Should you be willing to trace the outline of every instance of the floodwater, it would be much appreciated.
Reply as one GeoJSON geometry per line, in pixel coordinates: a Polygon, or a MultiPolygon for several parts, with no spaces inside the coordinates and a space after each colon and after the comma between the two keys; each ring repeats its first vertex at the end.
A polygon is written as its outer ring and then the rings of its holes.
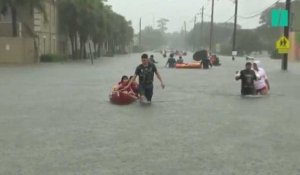
{"type": "Polygon", "coordinates": [[[92,65],[87,61],[19,66],[0,66],[0,174],[7,175],[200,175],[253,175],[283,175],[300,175],[300,92],[300,63],[289,63],[289,71],[284,72],[280,70],[281,61],[261,58],[262,64],[268,74],[271,85],[271,93],[269,97],[245,99],[240,97],[240,83],[234,80],[235,71],[244,68],[245,58],[238,58],[233,62],[230,57],[220,57],[222,66],[207,70],[180,70],[163,68],[166,60],[158,54],[154,55],[158,62],[157,66],[167,86],[163,91],[156,80],[152,106],[140,106],[137,102],[126,107],[109,104],[108,95],[114,83],[118,82],[123,74],[129,75],[134,73],[134,68],[141,62],[139,53],[112,58],[101,58],[92,65]]]}

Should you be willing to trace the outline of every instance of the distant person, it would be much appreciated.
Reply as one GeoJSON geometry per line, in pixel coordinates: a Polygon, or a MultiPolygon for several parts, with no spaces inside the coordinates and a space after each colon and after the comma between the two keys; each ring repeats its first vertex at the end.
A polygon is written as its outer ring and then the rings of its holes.
{"type": "Polygon", "coordinates": [[[130,87],[131,85],[135,80],[138,75],[139,79],[139,87],[140,101],[143,103],[146,97],[147,103],[151,103],[152,98],[153,94],[153,84],[154,74],[156,75],[159,80],[161,84],[161,87],[164,88],[165,86],[161,77],[156,67],[153,63],[149,62],[148,56],[147,54],[143,54],[141,57],[142,64],[141,64],[136,68],[135,73],[133,77],[128,84],[126,88],[130,87]]]}
{"type": "Polygon", "coordinates": [[[166,58],[167,56],[167,51],[165,49],[163,52],[163,57],[166,58]]]}
{"type": "Polygon", "coordinates": [[[157,63],[154,58],[154,55],[151,55],[149,61],[154,64],[155,63],[157,63]]]}
{"type": "Polygon", "coordinates": [[[256,74],[254,70],[250,69],[252,68],[252,64],[249,62],[247,62],[245,66],[247,68],[241,71],[238,71],[237,70],[235,79],[237,80],[241,80],[241,95],[256,95],[256,90],[254,85],[254,81],[257,80],[259,80],[259,75],[256,74]]]}
{"type": "Polygon", "coordinates": [[[259,74],[260,78],[261,79],[254,82],[254,83],[257,95],[258,94],[263,95],[267,95],[270,89],[270,86],[266,72],[261,66],[260,63],[260,61],[254,61],[253,65],[253,69],[259,74]]]}
{"type": "Polygon", "coordinates": [[[211,55],[210,58],[211,64],[215,66],[217,66],[221,65],[220,62],[219,57],[215,55],[211,55]]]}
{"type": "Polygon", "coordinates": [[[183,58],[181,57],[183,56],[179,56],[179,59],[177,60],[177,64],[183,64],[184,62],[183,58]]]}
{"type": "Polygon", "coordinates": [[[175,54],[171,53],[169,59],[167,61],[165,66],[168,66],[170,68],[175,68],[176,66],[176,58],[175,60],[174,55],[175,54]]]}
{"type": "Polygon", "coordinates": [[[205,50],[205,54],[201,55],[201,67],[203,67],[203,69],[209,69],[209,66],[213,67],[212,66],[209,55],[207,50],[205,50]]]}

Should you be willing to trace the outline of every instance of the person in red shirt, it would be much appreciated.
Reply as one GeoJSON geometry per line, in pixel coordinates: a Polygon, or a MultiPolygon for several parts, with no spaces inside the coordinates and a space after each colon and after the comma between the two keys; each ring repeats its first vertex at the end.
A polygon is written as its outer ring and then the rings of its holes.
{"type": "MultiPolygon", "coordinates": [[[[135,81],[134,80],[130,86],[132,90],[136,95],[137,96],[138,96],[139,86],[139,84],[135,81]]],[[[129,80],[132,81],[133,76],[130,76],[129,80]]]]}
{"type": "Polygon", "coordinates": [[[122,76],[121,80],[118,84],[118,85],[115,89],[115,91],[119,91],[123,93],[128,94],[131,96],[135,97],[136,99],[136,94],[131,87],[132,86],[127,87],[128,83],[129,83],[129,79],[128,76],[124,75],[125,76],[122,76]]]}
{"type": "Polygon", "coordinates": [[[124,75],[125,76],[122,76],[121,80],[118,84],[118,86],[117,90],[121,90],[122,88],[122,91],[128,91],[128,92],[132,91],[131,87],[125,88],[128,84],[129,81],[128,76],[124,75]]]}

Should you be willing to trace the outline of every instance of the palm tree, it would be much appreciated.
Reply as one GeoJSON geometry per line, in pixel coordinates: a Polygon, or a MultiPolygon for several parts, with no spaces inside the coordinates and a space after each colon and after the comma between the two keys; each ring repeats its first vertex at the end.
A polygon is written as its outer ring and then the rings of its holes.
{"type": "Polygon", "coordinates": [[[104,5],[103,0],[59,0],[59,19],[61,27],[65,33],[69,35],[71,41],[72,49],[72,57],[75,59],[84,57],[86,52],[84,46],[88,40],[92,40],[94,43],[95,49],[99,55],[101,46],[106,40],[109,44],[109,53],[113,55],[115,50],[115,45],[118,45],[120,48],[129,43],[132,39],[133,34],[133,30],[130,24],[126,21],[124,17],[112,11],[112,9],[108,6],[104,5]],[[78,45],[78,40],[79,42],[79,48],[78,45]],[[97,49],[96,44],[98,47],[97,49]]]}
{"type": "Polygon", "coordinates": [[[17,25],[18,9],[19,9],[25,6],[29,6],[30,13],[33,14],[33,9],[36,8],[42,11],[44,15],[45,19],[47,19],[44,6],[44,0],[0,0],[0,8],[1,14],[6,14],[10,9],[12,20],[12,32],[14,37],[18,36],[17,35],[17,25]]]}

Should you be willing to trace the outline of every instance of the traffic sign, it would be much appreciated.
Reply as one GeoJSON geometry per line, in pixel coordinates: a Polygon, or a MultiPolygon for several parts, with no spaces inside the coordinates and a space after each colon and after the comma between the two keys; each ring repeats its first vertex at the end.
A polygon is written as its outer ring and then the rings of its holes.
{"type": "Polygon", "coordinates": [[[238,51],[232,51],[232,56],[237,56],[238,55],[238,51]]]}
{"type": "Polygon", "coordinates": [[[283,36],[277,40],[276,44],[276,48],[280,54],[288,53],[288,51],[290,47],[290,41],[284,36],[283,36]]]}
{"type": "Polygon", "coordinates": [[[272,15],[272,27],[284,27],[288,26],[288,12],[287,10],[277,9],[273,9],[271,13],[272,15]]]}

